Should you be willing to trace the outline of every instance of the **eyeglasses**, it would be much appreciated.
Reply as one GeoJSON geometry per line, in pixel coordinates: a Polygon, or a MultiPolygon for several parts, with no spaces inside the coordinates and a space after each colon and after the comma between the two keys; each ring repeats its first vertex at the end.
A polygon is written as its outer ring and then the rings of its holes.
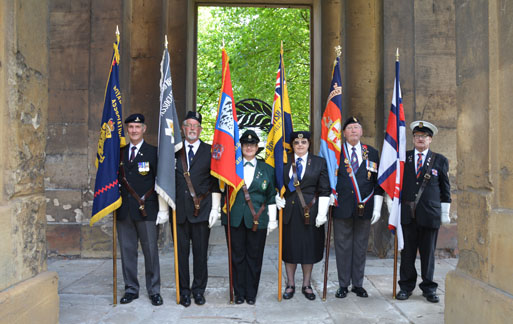
{"type": "Polygon", "coordinates": [[[199,124],[189,124],[185,123],[187,124],[183,124],[183,126],[189,128],[194,129],[201,128],[201,125],[199,124]]]}
{"type": "Polygon", "coordinates": [[[430,136],[428,135],[420,135],[416,134],[412,136],[416,139],[425,139],[430,136]]]}
{"type": "Polygon", "coordinates": [[[297,140],[293,141],[293,145],[297,145],[301,144],[304,145],[308,144],[308,140],[304,139],[302,140],[297,140]]]}

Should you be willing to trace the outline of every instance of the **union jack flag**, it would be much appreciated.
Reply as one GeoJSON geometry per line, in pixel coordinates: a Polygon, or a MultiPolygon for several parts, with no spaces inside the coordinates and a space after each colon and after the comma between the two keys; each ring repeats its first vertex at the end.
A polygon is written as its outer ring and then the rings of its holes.
{"type": "Polygon", "coordinates": [[[396,64],[396,77],[394,83],[393,98],[388,120],[387,126],[378,173],[378,183],[384,190],[392,200],[392,207],[390,211],[389,222],[389,228],[394,234],[397,230],[398,250],[402,250],[404,246],[404,242],[401,224],[401,196],[403,181],[403,176],[406,153],[406,141],[405,118],[402,100],[399,77],[400,65],[398,58],[396,64]]]}

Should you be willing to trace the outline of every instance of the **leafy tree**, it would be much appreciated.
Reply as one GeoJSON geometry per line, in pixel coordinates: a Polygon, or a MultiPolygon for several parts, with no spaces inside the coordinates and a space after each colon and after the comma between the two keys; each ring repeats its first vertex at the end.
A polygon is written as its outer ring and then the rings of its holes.
{"type": "Polygon", "coordinates": [[[198,7],[197,63],[197,110],[202,113],[204,120],[203,138],[211,141],[214,128],[221,83],[221,51],[223,43],[230,59],[230,70],[235,102],[248,98],[258,98],[272,105],[280,52],[280,43],[283,41],[286,78],[294,125],[295,130],[309,129],[310,85],[310,9],[297,8],[220,7],[198,7]]]}

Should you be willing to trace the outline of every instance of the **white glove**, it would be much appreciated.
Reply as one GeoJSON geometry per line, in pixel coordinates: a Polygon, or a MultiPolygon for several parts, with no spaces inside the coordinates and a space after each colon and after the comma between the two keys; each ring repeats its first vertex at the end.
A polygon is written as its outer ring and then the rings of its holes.
{"type": "Polygon", "coordinates": [[[334,206],[336,200],[336,196],[332,193],[331,195],[330,193],[329,202],[329,206],[334,206]]]}
{"type": "Polygon", "coordinates": [[[449,224],[450,222],[449,211],[450,213],[450,203],[441,203],[441,220],[442,224],[449,224]]]}
{"type": "Polygon", "coordinates": [[[157,225],[161,224],[165,224],[169,219],[169,207],[167,203],[164,198],[162,198],[159,194],[158,198],[159,210],[157,215],[156,224],[157,225]]]}
{"type": "Polygon", "coordinates": [[[268,211],[269,221],[267,229],[267,235],[269,235],[273,230],[277,228],[277,222],[276,217],[277,213],[276,204],[271,204],[273,205],[268,205],[268,211]]]}
{"type": "Polygon", "coordinates": [[[387,194],[385,194],[385,200],[387,207],[389,213],[391,213],[393,204],[393,199],[387,194]]]}
{"type": "Polygon", "coordinates": [[[371,221],[371,225],[375,224],[380,218],[381,216],[381,209],[383,201],[383,196],[379,195],[375,195],[374,198],[374,207],[372,216],[371,221]]]}
{"type": "Polygon", "coordinates": [[[286,202],[285,198],[280,197],[279,193],[278,195],[277,193],[275,197],[276,205],[278,209],[279,210],[284,208],[286,204],[286,202]]]}
{"type": "Polygon", "coordinates": [[[221,193],[212,193],[212,208],[210,212],[209,219],[209,228],[212,228],[216,222],[216,221],[220,219],[220,211],[221,193]]]}
{"type": "Polygon", "coordinates": [[[323,197],[319,197],[318,212],[316,219],[316,227],[319,227],[326,223],[327,219],[327,214],[329,207],[329,205],[330,197],[321,196],[323,197]]]}

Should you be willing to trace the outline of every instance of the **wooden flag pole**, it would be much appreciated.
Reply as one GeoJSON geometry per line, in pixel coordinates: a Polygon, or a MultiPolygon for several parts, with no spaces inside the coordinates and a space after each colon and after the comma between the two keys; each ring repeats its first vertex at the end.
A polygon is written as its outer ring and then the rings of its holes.
{"type": "Polygon", "coordinates": [[[282,232],[283,224],[283,209],[279,209],[279,224],[278,228],[279,232],[279,243],[278,270],[278,301],[282,301],[282,256],[283,234],[283,230],[282,232]]]}
{"type": "Polygon", "coordinates": [[[230,229],[231,225],[230,219],[229,190],[228,186],[226,189],[227,191],[226,201],[227,227],[227,236],[228,246],[229,278],[229,290],[230,302],[232,305],[234,301],[233,286],[233,281],[232,264],[232,260],[231,253],[232,255],[231,242],[231,233],[230,229]]]}
{"type": "Polygon", "coordinates": [[[393,297],[395,300],[396,296],[397,276],[397,267],[398,249],[398,245],[397,230],[395,231],[394,242],[394,261],[393,280],[393,297]]]}
{"type": "Polygon", "coordinates": [[[326,242],[325,263],[324,275],[323,292],[322,300],[326,302],[327,288],[328,270],[329,260],[329,256],[331,240],[332,218],[332,206],[329,207],[328,220],[328,225],[326,242]]]}
{"type": "Polygon", "coordinates": [[[116,233],[117,233],[116,223],[117,215],[117,211],[113,211],[113,225],[112,229],[113,231],[112,235],[113,241],[112,245],[113,265],[113,306],[117,305],[117,237],[116,233]]]}
{"type": "Polygon", "coordinates": [[[176,297],[176,303],[179,304],[180,302],[180,294],[179,275],[179,264],[177,246],[177,234],[176,225],[177,227],[176,220],[176,211],[177,210],[173,209],[172,223],[173,235],[174,257],[174,269],[175,275],[176,297]]]}

